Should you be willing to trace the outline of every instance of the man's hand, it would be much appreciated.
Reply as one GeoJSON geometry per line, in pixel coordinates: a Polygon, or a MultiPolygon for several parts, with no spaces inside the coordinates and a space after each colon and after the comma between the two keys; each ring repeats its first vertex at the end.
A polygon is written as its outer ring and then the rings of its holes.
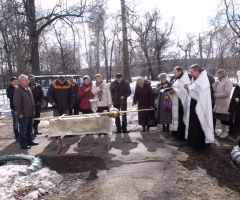
{"type": "Polygon", "coordinates": [[[122,96],[119,98],[123,100],[124,98],[124,96],[122,96]]]}
{"type": "Polygon", "coordinates": [[[174,93],[174,89],[172,89],[168,91],[169,94],[173,94],[174,93]]]}
{"type": "Polygon", "coordinates": [[[112,104],[108,104],[108,108],[111,108],[112,104]]]}
{"type": "Polygon", "coordinates": [[[54,102],[50,105],[55,106],[56,106],[56,103],[54,102]]]}
{"type": "Polygon", "coordinates": [[[150,107],[150,109],[153,109],[153,107],[150,107]]]}
{"type": "Polygon", "coordinates": [[[85,89],[85,92],[87,92],[91,89],[89,87],[85,89]]]}
{"type": "Polygon", "coordinates": [[[135,106],[134,102],[133,104],[132,102],[132,106],[135,106]]]}
{"type": "Polygon", "coordinates": [[[231,116],[232,115],[231,112],[228,112],[228,115],[231,116]]]}
{"type": "Polygon", "coordinates": [[[235,100],[238,104],[239,101],[239,98],[235,98],[235,100]]]}
{"type": "Polygon", "coordinates": [[[184,88],[187,89],[188,89],[188,84],[184,84],[184,88]]]}
{"type": "Polygon", "coordinates": [[[35,86],[33,85],[29,88],[32,90],[36,89],[35,88],[35,86]]]}
{"type": "Polygon", "coordinates": [[[219,81],[215,81],[214,84],[217,85],[219,84],[219,81]]]}
{"type": "Polygon", "coordinates": [[[164,83],[163,88],[165,88],[169,85],[167,84],[165,84],[164,83]]]}
{"type": "Polygon", "coordinates": [[[217,97],[216,98],[217,94],[215,92],[213,95],[216,99],[217,97]]]}
{"type": "Polygon", "coordinates": [[[22,119],[23,117],[23,115],[19,115],[19,118],[22,119]]]}
{"type": "Polygon", "coordinates": [[[39,106],[41,104],[38,102],[34,105],[39,106]]]}

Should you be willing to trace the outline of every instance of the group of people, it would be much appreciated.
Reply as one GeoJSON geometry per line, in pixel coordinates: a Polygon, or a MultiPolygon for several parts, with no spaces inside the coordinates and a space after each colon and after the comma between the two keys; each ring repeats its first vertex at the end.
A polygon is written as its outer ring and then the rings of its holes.
{"type": "MultiPolygon", "coordinates": [[[[60,76],[50,84],[47,93],[47,98],[53,109],[53,117],[60,116],[64,114],[73,115],[71,114],[78,115],[80,111],[83,114],[93,113],[90,101],[92,99],[98,99],[98,108],[97,112],[109,111],[109,109],[112,105],[120,110],[125,111],[127,110],[127,99],[131,94],[130,84],[124,80],[122,74],[118,73],[115,80],[110,85],[105,82],[101,74],[95,74],[95,82],[92,82],[89,76],[85,75],[83,78],[83,84],[81,85],[74,83],[72,75],[66,79],[64,76],[60,76]]],[[[13,130],[16,141],[20,143],[21,149],[29,149],[34,145],[38,145],[38,143],[34,142],[34,138],[39,134],[38,129],[39,120],[41,111],[41,104],[44,97],[43,91],[41,85],[35,82],[35,78],[34,75],[27,76],[23,74],[16,78],[15,76],[11,77],[9,85],[7,89],[7,96],[10,100],[10,104],[13,121],[13,130]]],[[[125,113],[121,118],[117,117],[115,121],[117,129],[115,133],[130,133],[127,129],[127,117],[125,113]]],[[[61,138],[58,136],[58,141],[61,146],[61,138]]]]}
{"type": "MultiPolygon", "coordinates": [[[[230,100],[232,83],[228,78],[226,70],[220,69],[217,72],[218,79],[216,80],[198,65],[195,64],[190,67],[190,74],[183,72],[182,68],[178,66],[173,69],[174,79],[171,81],[167,80],[167,74],[161,73],[158,77],[160,81],[155,91],[158,96],[158,103],[156,115],[154,109],[154,96],[150,81],[139,78],[136,81],[136,86],[132,106],[138,105],[138,122],[142,127],[142,132],[150,132],[149,120],[157,118],[157,123],[162,125],[162,132],[172,132],[172,136],[179,140],[187,140],[187,144],[195,149],[203,149],[210,146],[214,141],[215,128],[217,119],[221,121],[221,132],[215,135],[224,138],[231,134],[235,137],[239,136],[240,130],[240,126],[238,122],[240,118],[240,70],[236,74],[237,84],[230,100]]],[[[93,113],[90,101],[92,99],[97,99],[98,108],[97,112],[101,113],[109,110],[112,105],[121,111],[127,111],[127,99],[131,94],[130,84],[124,79],[121,73],[117,73],[115,79],[111,84],[107,84],[100,73],[95,75],[95,81],[91,81],[91,77],[84,75],[82,85],[76,84],[71,76],[66,80],[64,76],[60,76],[50,84],[47,93],[48,102],[52,105],[54,117],[66,114],[70,114],[78,115],[80,111],[84,114],[93,113]]],[[[27,76],[22,74],[17,78],[13,76],[10,80],[10,84],[7,90],[7,95],[10,100],[10,104],[13,120],[13,129],[16,141],[19,141],[21,149],[28,149],[34,145],[38,145],[38,143],[33,141],[38,134],[38,125],[41,121],[33,118],[40,118],[41,106],[43,98],[42,86],[35,82],[34,75],[27,76]]],[[[116,117],[115,122],[117,128],[115,133],[130,133],[127,129],[127,116],[125,112],[121,117],[116,117]]],[[[57,137],[60,144],[62,139],[57,137]]]]}
{"type": "MultiPolygon", "coordinates": [[[[229,135],[236,139],[240,134],[240,125],[239,121],[240,117],[240,85],[239,81],[240,77],[240,71],[237,72],[236,76],[237,84],[231,97],[231,94],[233,85],[231,81],[228,77],[227,71],[220,69],[216,72],[217,80],[200,67],[197,63],[190,67],[190,74],[183,72],[182,68],[178,66],[173,69],[174,78],[171,82],[167,80],[167,74],[161,73],[158,77],[160,81],[154,93],[159,94],[156,116],[158,124],[162,124],[162,132],[173,132],[170,134],[178,140],[187,140],[187,144],[194,149],[204,149],[210,146],[214,141],[214,136],[225,138],[229,135]],[[216,120],[221,121],[221,131],[218,133],[215,132],[216,120]]],[[[138,109],[153,108],[153,99],[152,90],[150,86],[151,82],[138,78],[136,85],[136,91],[134,96],[133,105],[139,103],[138,109]],[[143,108],[141,105],[143,101],[149,106],[143,108]]],[[[139,112],[139,124],[143,126],[142,132],[146,131],[145,126],[148,119],[152,116],[152,112],[145,112],[139,112]],[[142,118],[143,113],[144,113],[144,121],[142,118]]],[[[147,127],[147,131],[149,131],[149,127],[147,127]]]]}

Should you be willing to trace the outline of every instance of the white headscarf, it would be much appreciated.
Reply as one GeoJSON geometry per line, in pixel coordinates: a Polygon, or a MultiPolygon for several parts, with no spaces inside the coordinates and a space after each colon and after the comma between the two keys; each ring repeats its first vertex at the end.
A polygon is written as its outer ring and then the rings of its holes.
{"type": "Polygon", "coordinates": [[[237,71],[236,76],[237,74],[238,80],[237,84],[240,88],[240,71],[237,71]]]}

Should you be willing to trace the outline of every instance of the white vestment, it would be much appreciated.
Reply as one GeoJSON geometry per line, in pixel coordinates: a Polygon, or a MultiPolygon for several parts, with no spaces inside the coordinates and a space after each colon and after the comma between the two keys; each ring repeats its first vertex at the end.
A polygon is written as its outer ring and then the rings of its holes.
{"type": "Polygon", "coordinates": [[[190,80],[187,72],[185,72],[180,79],[177,79],[175,83],[172,86],[174,90],[176,95],[173,95],[173,99],[174,103],[177,103],[177,106],[174,107],[177,107],[173,109],[173,116],[175,116],[177,114],[178,117],[178,98],[180,99],[183,106],[184,115],[183,117],[183,121],[186,126],[188,124],[187,117],[188,99],[188,90],[184,88],[184,85],[187,84],[189,85],[191,82],[190,80]]]}
{"type": "MultiPolygon", "coordinates": [[[[214,141],[213,121],[212,110],[212,104],[211,99],[210,86],[207,74],[207,73],[204,69],[204,71],[200,73],[199,77],[188,87],[189,91],[189,96],[186,119],[189,123],[189,118],[190,108],[191,98],[192,98],[197,101],[197,104],[195,110],[205,135],[205,143],[213,143],[214,141]]],[[[186,127],[185,137],[187,140],[188,136],[188,129],[189,125],[187,122],[186,127]]]]}

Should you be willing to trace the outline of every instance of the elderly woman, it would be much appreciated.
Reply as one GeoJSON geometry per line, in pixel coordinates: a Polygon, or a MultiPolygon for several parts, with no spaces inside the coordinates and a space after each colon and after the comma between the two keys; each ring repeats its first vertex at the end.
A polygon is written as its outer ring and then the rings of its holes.
{"type": "MultiPolygon", "coordinates": [[[[154,101],[153,92],[151,86],[151,82],[146,80],[141,79],[143,78],[138,78],[136,81],[136,86],[133,101],[132,106],[136,105],[138,102],[138,109],[153,109],[154,101]]],[[[142,125],[142,129],[143,128],[141,132],[150,132],[150,128],[147,124],[148,118],[150,118],[154,117],[154,110],[152,111],[144,111],[138,112],[138,121],[139,125],[142,125]],[[147,129],[146,128],[147,125],[147,129]]]]}
{"type": "Polygon", "coordinates": [[[110,106],[111,108],[112,102],[112,98],[109,86],[108,84],[104,82],[101,74],[96,74],[95,77],[96,82],[94,83],[93,84],[92,89],[91,91],[94,96],[94,99],[98,99],[98,108],[97,112],[103,112],[105,110],[109,111],[110,106]]]}
{"type": "Polygon", "coordinates": [[[229,134],[232,135],[234,136],[232,137],[236,139],[239,135],[240,137],[240,125],[239,120],[240,122],[240,71],[237,71],[237,72],[236,76],[237,84],[234,90],[230,103],[228,111],[230,116],[230,123],[229,134]]]}
{"type": "Polygon", "coordinates": [[[232,88],[232,83],[228,78],[227,73],[224,69],[220,69],[217,71],[217,75],[218,79],[213,85],[214,95],[213,93],[215,100],[215,105],[213,109],[214,127],[215,130],[216,120],[217,119],[221,121],[221,131],[219,134],[215,134],[221,138],[225,138],[228,136],[229,124],[229,117],[228,110],[230,102],[230,96],[232,88]]]}
{"type": "Polygon", "coordinates": [[[160,82],[157,86],[157,87],[155,91],[156,94],[159,94],[158,101],[157,114],[157,118],[158,124],[162,124],[162,132],[169,132],[169,124],[173,123],[172,122],[172,111],[170,110],[164,110],[163,107],[163,103],[164,99],[169,98],[168,95],[168,93],[163,89],[169,88],[173,85],[172,84],[166,80],[167,74],[163,73],[160,73],[158,77],[160,81],[160,82]]]}

